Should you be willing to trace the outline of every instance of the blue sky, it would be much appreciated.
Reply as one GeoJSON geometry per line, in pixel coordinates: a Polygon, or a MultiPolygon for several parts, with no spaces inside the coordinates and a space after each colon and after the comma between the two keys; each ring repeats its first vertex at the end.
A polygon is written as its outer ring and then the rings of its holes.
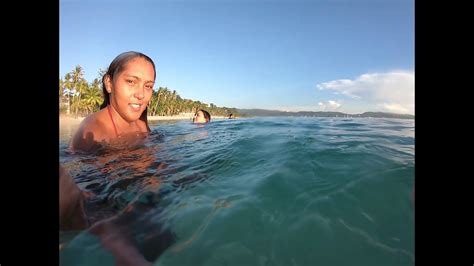
{"type": "Polygon", "coordinates": [[[316,0],[312,1],[266,0],[180,0],[176,1],[126,0],[60,0],[60,78],[80,64],[83,68],[86,80],[90,82],[121,52],[132,50],[143,52],[153,59],[157,68],[156,90],[160,85],[176,91],[181,97],[228,107],[269,109],[295,111],[340,111],[350,113],[358,113],[368,111],[383,111],[414,114],[414,0],[316,0]]]}

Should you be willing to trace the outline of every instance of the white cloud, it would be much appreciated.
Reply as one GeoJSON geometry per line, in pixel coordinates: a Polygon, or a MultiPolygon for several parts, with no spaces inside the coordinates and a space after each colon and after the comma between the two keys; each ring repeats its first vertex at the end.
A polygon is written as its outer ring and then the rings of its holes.
{"type": "Polygon", "coordinates": [[[333,100],[328,100],[330,101],[323,102],[319,102],[318,104],[321,110],[324,111],[337,111],[342,105],[342,104],[338,102],[333,100]]]}
{"type": "Polygon", "coordinates": [[[402,71],[392,71],[394,72],[381,73],[364,74],[353,80],[345,79],[335,80],[318,84],[317,87],[320,90],[330,90],[337,94],[338,93],[345,95],[355,100],[364,102],[368,105],[375,105],[381,111],[400,113],[414,113],[414,72],[402,71]]]}

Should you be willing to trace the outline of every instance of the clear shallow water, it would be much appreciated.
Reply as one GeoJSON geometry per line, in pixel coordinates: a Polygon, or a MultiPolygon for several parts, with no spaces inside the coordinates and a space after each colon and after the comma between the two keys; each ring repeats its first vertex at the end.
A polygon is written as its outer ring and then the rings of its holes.
{"type": "MultiPolygon", "coordinates": [[[[71,173],[80,187],[97,194],[94,210],[103,215],[120,212],[130,203],[144,202],[152,208],[130,223],[135,239],[151,250],[155,245],[146,243],[146,237],[163,231],[172,232],[176,240],[153,262],[157,265],[414,265],[414,210],[412,196],[414,185],[414,121],[397,119],[291,118],[277,117],[228,120],[217,120],[206,126],[196,126],[186,121],[162,122],[150,125],[153,132],[143,145],[132,149],[103,151],[94,155],[71,154],[67,150],[67,139],[61,139],[60,146],[61,162],[71,173]],[[155,231],[144,224],[156,224],[155,231]]],[[[89,233],[79,232],[60,236],[67,245],[60,251],[61,265],[113,265],[114,260],[111,254],[100,245],[100,241],[89,233]]]]}

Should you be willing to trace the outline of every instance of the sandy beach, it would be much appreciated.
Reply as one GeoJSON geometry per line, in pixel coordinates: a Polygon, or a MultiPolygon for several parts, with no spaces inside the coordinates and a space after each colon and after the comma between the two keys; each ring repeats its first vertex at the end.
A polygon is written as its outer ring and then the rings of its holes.
{"type": "MultiPolygon", "coordinates": [[[[193,115],[183,114],[182,115],[166,116],[148,116],[148,120],[151,121],[176,120],[188,120],[192,121],[193,115]]],[[[60,125],[73,125],[80,124],[85,117],[77,117],[64,115],[60,115],[59,120],[60,118],[60,125]]],[[[212,116],[212,119],[223,119],[227,117],[221,116],[212,116]]]]}
{"type": "Polygon", "coordinates": [[[85,117],[77,117],[77,118],[72,116],[60,115],[59,120],[59,129],[60,141],[70,139],[75,132],[79,126],[79,125],[84,118],[85,117]]]}
{"type": "MultiPolygon", "coordinates": [[[[59,115],[60,131],[60,139],[66,138],[70,138],[77,129],[80,124],[85,117],[77,117],[65,115],[59,115]]],[[[182,115],[168,116],[148,116],[148,120],[151,122],[152,121],[179,120],[189,120],[191,123],[194,114],[180,114],[182,115]]],[[[212,116],[211,121],[215,119],[224,119],[227,117],[221,116],[212,116]]]]}

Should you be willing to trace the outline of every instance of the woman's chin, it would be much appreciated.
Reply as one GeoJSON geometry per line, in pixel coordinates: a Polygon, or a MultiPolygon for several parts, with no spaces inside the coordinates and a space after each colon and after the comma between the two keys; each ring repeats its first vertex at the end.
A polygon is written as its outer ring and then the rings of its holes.
{"type": "Polygon", "coordinates": [[[134,122],[138,121],[140,117],[140,114],[142,113],[128,113],[126,117],[127,122],[131,123],[134,122]]]}

